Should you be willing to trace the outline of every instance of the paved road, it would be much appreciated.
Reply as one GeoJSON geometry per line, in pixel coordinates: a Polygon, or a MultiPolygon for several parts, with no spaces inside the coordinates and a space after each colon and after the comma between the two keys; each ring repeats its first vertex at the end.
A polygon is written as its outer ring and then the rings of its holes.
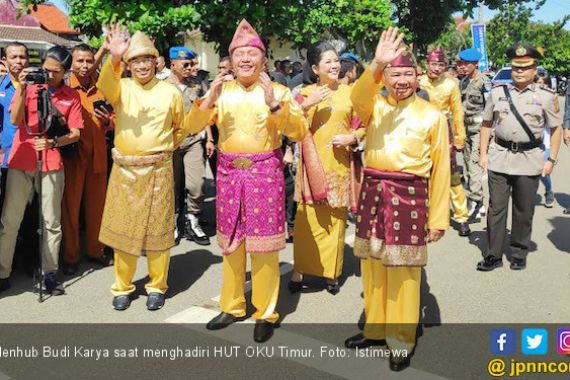
{"type": "MultiPolygon", "coordinates": [[[[570,171],[570,149],[563,146],[553,179],[557,203],[549,210],[542,205],[544,189],[540,185],[533,228],[534,250],[529,254],[527,270],[511,271],[507,266],[489,273],[476,272],[475,267],[486,244],[485,220],[471,225],[473,233],[469,238],[462,238],[451,228],[441,241],[430,246],[429,264],[423,273],[422,290],[422,313],[424,321],[432,323],[566,323],[570,314],[569,290],[570,286],[570,216],[563,215],[563,209],[570,206],[570,183],[565,175],[570,171]]],[[[31,291],[31,280],[22,273],[14,272],[11,289],[0,297],[0,323],[53,323],[203,323],[216,314],[222,274],[220,249],[214,244],[206,248],[185,241],[172,250],[169,299],[161,311],[148,312],[145,307],[146,298],[143,293],[146,273],[146,259],[141,257],[135,280],[141,296],[124,313],[112,310],[109,288],[113,280],[113,268],[95,269],[86,264],[81,266],[80,275],[66,280],[67,295],[59,297],[51,297],[40,305],[31,291]]],[[[278,310],[281,314],[284,326],[289,323],[341,323],[354,324],[359,318],[363,306],[360,294],[362,289],[358,260],[351,254],[355,228],[352,224],[347,231],[341,292],[335,297],[323,290],[321,281],[311,280],[312,287],[300,295],[292,296],[285,290],[292,266],[292,245],[288,244],[280,256],[282,277],[278,310]]],[[[276,330],[276,340],[287,336],[287,329],[276,330]]],[[[213,198],[208,198],[207,213],[212,218],[213,198]]],[[[241,343],[240,337],[227,337],[228,342],[241,343]]],[[[208,181],[208,195],[213,193],[212,181],[208,181]]],[[[340,369],[336,373],[342,377],[351,377],[340,369]]],[[[335,374],[334,369],[318,373],[335,374]]],[[[212,234],[215,230],[210,226],[207,230],[212,234]]],[[[341,347],[343,341],[333,342],[341,347]]]]}

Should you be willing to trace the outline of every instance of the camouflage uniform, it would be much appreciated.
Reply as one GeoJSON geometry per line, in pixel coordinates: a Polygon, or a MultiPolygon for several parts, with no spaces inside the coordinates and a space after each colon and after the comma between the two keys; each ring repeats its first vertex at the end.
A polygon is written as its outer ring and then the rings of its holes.
{"type": "Polygon", "coordinates": [[[481,126],[483,119],[483,113],[485,106],[487,96],[491,89],[491,81],[487,76],[477,71],[473,78],[466,76],[462,78],[460,83],[464,116],[464,123],[466,131],[466,142],[463,153],[464,161],[464,174],[467,186],[467,197],[473,202],[480,202],[483,198],[483,190],[482,181],[483,169],[479,164],[479,151],[481,126]]]}

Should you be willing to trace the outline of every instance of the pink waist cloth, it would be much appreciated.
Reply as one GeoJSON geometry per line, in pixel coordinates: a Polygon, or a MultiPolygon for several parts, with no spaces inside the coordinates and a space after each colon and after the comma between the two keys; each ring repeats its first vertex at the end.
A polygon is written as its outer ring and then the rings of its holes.
{"type": "Polygon", "coordinates": [[[216,202],[218,243],[224,255],[232,254],[244,241],[247,253],[266,253],[278,251],[285,248],[284,176],[281,149],[268,152],[249,154],[243,154],[219,152],[217,175],[217,198],[216,202]]]}

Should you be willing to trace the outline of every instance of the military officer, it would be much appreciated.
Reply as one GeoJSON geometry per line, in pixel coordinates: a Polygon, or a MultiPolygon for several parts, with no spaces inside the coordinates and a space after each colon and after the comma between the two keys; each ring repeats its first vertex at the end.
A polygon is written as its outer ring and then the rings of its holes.
{"type": "Polygon", "coordinates": [[[534,197],[537,191],[539,176],[549,175],[556,164],[562,136],[562,119],[558,99],[554,91],[533,82],[537,72],[537,60],[541,55],[534,47],[518,43],[507,49],[506,56],[512,60],[512,84],[496,86],[492,89],[485,107],[481,132],[480,165],[488,171],[489,192],[490,200],[487,218],[487,226],[489,247],[484,259],[476,265],[479,271],[489,271],[502,266],[503,245],[506,234],[508,203],[512,190],[512,222],[510,247],[512,255],[510,268],[514,270],[526,269],[526,258],[531,237],[532,222],[534,211],[534,197]],[[544,148],[542,140],[543,128],[551,128],[551,147],[550,156],[545,164],[544,157],[544,148]],[[494,128],[494,139],[490,141],[492,125],[494,128]]]}
{"type": "Polygon", "coordinates": [[[467,185],[467,196],[470,204],[469,217],[470,221],[485,215],[485,207],[483,204],[483,189],[482,182],[483,168],[478,165],[479,161],[479,152],[481,125],[483,121],[483,113],[488,95],[491,89],[491,82],[489,78],[478,70],[478,63],[481,58],[481,54],[476,48],[470,48],[459,52],[459,60],[457,64],[458,71],[461,76],[460,85],[462,97],[462,102],[464,114],[464,124],[466,132],[466,142],[463,153],[464,163],[464,174],[467,185]]]}

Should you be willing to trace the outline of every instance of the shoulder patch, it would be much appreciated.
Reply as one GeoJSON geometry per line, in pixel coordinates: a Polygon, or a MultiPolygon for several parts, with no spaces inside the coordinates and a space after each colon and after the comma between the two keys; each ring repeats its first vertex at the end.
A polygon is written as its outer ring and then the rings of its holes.
{"type": "Polygon", "coordinates": [[[554,90],[547,86],[543,85],[539,85],[539,88],[553,94],[557,93],[554,91],[556,90],[554,90]]]}

